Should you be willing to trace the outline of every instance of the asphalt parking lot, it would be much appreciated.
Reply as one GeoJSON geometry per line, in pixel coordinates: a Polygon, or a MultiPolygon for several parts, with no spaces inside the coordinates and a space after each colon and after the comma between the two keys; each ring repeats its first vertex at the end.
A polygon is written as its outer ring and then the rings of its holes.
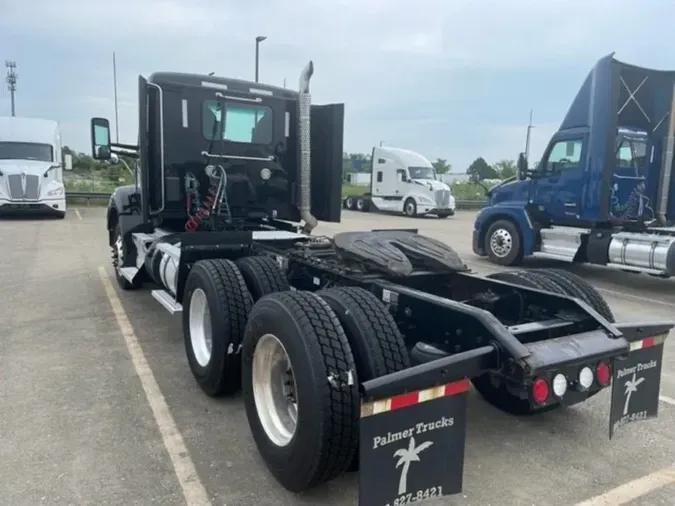
{"type": "MultiPolygon", "coordinates": [[[[179,318],[168,315],[145,291],[119,294],[112,279],[103,208],[70,208],[66,220],[18,219],[0,220],[0,407],[0,505],[174,505],[207,506],[356,505],[357,475],[347,475],[301,497],[285,492],[268,473],[253,444],[240,398],[211,400],[200,392],[186,363],[179,318]]],[[[496,410],[471,391],[463,494],[428,504],[478,506],[675,505],[675,343],[666,343],[659,419],[624,427],[611,442],[607,438],[609,392],[604,392],[578,407],[519,420],[496,410]]],[[[574,269],[602,291],[619,321],[675,318],[675,282],[580,265],[574,269]]],[[[396,217],[345,212],[342,224],[321,224],[316,233],[393,227],[418,227],[421,232],[450,243],[474,271],[486,274],[500,269],[472,255],[470,243],[473,213],[461,213],[446,220],[396,217]]]]}

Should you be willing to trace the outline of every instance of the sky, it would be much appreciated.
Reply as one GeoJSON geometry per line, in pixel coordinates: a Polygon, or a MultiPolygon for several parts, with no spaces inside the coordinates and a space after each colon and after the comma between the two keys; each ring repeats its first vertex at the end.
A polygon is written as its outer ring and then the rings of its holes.
{"type": "MultiPolygon", "coordinates": [[[[108,117],[115,125],[112,53],[116,52],[120,142],[137,143],[137,78],[158,71],[193,72],[254,80],[255,36],[267,36],[260,46],[260,82],[296,88],[300,71],[310,58],[315,63],[311,97],[315,103],[345,102],[345,152],[368,152],[378,143],[411,149],[431,159],[445,158],[456,172],[464,172],[474,158],[482,156],[490,163],[515,158],[524,147],[530,108],[534,113],[531,160],[536,161],[557,128],[584,79],[599,58],[614,51],[620,61],[653,68],[675,69],[675,54],[671,50],[675,4],[664,0],[375,0],[117,0],[0,0],[0,63],[10,59],[17,63],[16,113],[20,116],[38,116],[60,120],[64,143],[79,151],[89,151],[89,119],[94,116],[108,117]]],[[[0,94],[0,115],[10,115],[9,93],[3,84],[0,94]]]]}

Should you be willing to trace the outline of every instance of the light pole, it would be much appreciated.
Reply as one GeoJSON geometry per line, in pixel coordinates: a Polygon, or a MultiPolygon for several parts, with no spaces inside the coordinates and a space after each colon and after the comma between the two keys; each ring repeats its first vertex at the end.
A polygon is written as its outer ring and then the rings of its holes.
{"type": "Polygon", "coordinates": [[[255,40],[256,44],[255,51],[255,82],[259,82],[259,46],[262,41],[266,40],[267,36],[257,36],[255,40]]]}

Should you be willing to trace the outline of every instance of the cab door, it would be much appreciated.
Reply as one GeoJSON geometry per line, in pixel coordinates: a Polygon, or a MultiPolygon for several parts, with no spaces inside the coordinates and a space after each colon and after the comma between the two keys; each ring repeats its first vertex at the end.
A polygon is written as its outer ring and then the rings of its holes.
{"type": "Polygon", "coordinates": [[[578,219],[582,212],[581,205],[585,176],[584,165],[586,146],[586,140],[584,136],[566,136],[553,138],[533,176],[529,197],[530,203],[536,206],[539,211],[553,222],[562,223],[578,219]]]}

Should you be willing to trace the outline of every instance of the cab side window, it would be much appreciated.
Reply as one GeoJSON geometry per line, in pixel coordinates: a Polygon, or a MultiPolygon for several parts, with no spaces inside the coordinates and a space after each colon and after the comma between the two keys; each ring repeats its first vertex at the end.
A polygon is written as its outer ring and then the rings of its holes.
{"type": "Polygon", "coordinates": [[[403,182],[405,182],[407,181],[407,177],[406,172],[404,169],[397,169],[396,174],[397,172],[397,179],[403,182]]]}
{"type": "Polygon", "coordinates": [[[562,171],[570,167],[576,167],[580,165],[581,161],[581,156],[583,148],[583,139],[574,139],[570,140],[562,140],[555,143],[550,151],[545,165],[537,168],[543,172],[549,173],[562,171]]]}

